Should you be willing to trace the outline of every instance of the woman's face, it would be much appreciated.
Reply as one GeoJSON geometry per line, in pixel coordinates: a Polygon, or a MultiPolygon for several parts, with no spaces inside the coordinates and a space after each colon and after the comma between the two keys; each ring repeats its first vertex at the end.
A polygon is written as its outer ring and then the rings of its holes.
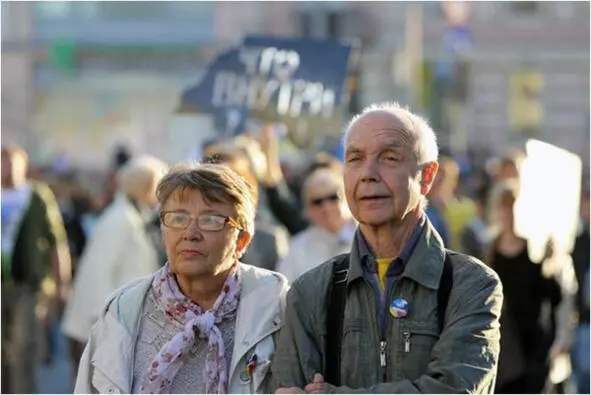
{"type": "Polygon", "coordinates": [[[236,219],[236,211],[232,204],[206,201],[200,191],[195,189],[186,189],[183,194],[176,192],[171,195],[162,208],[163,213],[167,213],[169,222],[163,220],[161,227],[169,264],[173,272],[178,276],[189,278],[207,277],[216,275],[229,269],[242,253],[251,237],[246,231],[240,231],[229,223],[225,222],[220,230],[215,231],[200,229],[197,219],[201,217],[201,224],[210,226],[217,220],[225,221],[224,218],[231,218],[230,222],[236,219]],[[187,216],[191,217],[187,227],[181,226],[187,216]]]}
{"type": "Polygon", "coordinates": [[[320,185],[314,186],[308,194],[306,203],[307,207],[308,216],[311,222],[316,226],[323,228],[329,232],[334,233],[338,233],[341,229],[348,217],[348,209],[344,200],[343,191],[335,185],[326,184],[321,186],[320,185]]]}
{"type": "Polygon", "coordinates": [[[502,230],[513,231],[514,227],[514,209],[515,199],[511,197],[505,197],[501,199],[498,208],[498,219],[502,230]]]}

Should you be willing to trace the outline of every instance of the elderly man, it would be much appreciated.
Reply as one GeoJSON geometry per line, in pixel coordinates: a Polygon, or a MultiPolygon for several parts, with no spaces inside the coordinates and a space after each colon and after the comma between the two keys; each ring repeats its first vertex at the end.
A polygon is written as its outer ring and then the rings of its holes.
{"type": "Polygon", "coordinates": [[[36,393],[36,379],[35,374],[38,339],[36,318],[42,318],[44,326],[48,326],[61,308],[66,299],[70,280],[70,258],[65,230],[57,202],[53,193],[45,183],[27,179],[28,163],[28,155],[21,147],[14,145],[2,146],[2,252],[2,393],[36,393]],[[56,291],[46,307],[41,302],[44,295],[44,284],[52,284],[56,291]],[[36,313],[42,306],[47,311],[45,317],[36,317],[36,313]]]}
{"type": "Polygon", "coordinates": [[[73,296],[66,307],[62,327],[63,332],[70,340],[71,356],[76,367],[92,327],[100,315],[104,302],[110,294],[125,284],[135,279],[150,275],[160,268],[158,252],[147,232],[147,220],[156,206],[156,187],[168,168],[167,164],[154,157],[146,156],[136,158],[126,163],[117,173],[118,192],[114,200],[105,210],[99,219],[80,261],[75,280],[73,296]]]}
{"type": "Polygon", "coordinates": [[[447,251],[424,213],[425,198],[438,169],[438,150],[434,133],[423,119],[396,104],[385,104],[367,108],[352,120],[345,133],[345,162],[344,179],[347,202],[359,225],[350,253],[338,256],[308,272],[294,282],[287,298],[286,316],[272,369],[279,393],[315,392],[338,393],[427,393],[491,392],[494,387],[499,349],[499,319],[503,298],[501,284],[497,275],[475,258],[447,251]]]}

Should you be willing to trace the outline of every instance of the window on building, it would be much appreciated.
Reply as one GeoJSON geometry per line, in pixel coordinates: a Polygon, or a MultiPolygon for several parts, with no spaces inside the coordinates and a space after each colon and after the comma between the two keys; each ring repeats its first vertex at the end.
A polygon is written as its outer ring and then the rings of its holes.
{"type": "Polygon", "coordinates": [[[105,19],[148,19],[157,18],[167,13],[171,3],[160,1],[105,1],[99,3],[101,17],[105,19]]]}
{"type": "Polygon", "coordinates": [[[343,22],[343,14],[340,12],[331,12],[333,11],[327,13],[327,37],[333,39],[337,39],[341,37],[343,33],[342,29],[343,25],[342,20],[343,22]]]}
{"type": "Polygon", "coordinates": [[[308,38],[312,37],[313,25],[313,21],[311,12],[303,11],[299,13],[299,31],[302,37],[307,38],[308,38]]]}
{"type": "Polygon", "coordinates": [[[515,12],[523,14],[532,14],[538,11],[539,9],[539,2],[535,1],[511,1],[513,2],[509,2],[512,11],[515,12]]]}

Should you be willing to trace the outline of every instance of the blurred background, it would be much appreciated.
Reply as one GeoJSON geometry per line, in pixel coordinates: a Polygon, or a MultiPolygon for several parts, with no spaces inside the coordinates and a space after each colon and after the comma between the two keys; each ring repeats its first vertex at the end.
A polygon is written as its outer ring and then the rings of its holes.
{"type": "Polygon", "coordinates": [[[271,35],[357,40],[362,53],[347,83],[351,86],[350,113],[372,102],[394,99],[426,114],[439,134],[441,147],[460,153],[482,148],[497,153],[510,146],[522,146],[527,138],[536,137],[577,153],[589,164],[589,4],[585,2],[465,2],[447,9],[439,2],[193,2],[47,2],[2,2],[2,137],[20,143],[29,151],[33,163],[47,165],[62,156],[74,165],[87,169],[99,169],[107,165],[108,152],[121,142],[136,151],[168,158],[170,145],[169,126],[183,89],[198,80],[217,53],[252,33],[271,35]]]}
{"type": "MultiPolygon", "coordinates": [[[[303,142],[291,128],[284,132],[289,140],[279,154],[284,177],[299,201],[304,169],[319,161],[317,154],[327,152],[340,160],[339,137],[346,120],[369,104],[394,100],[427,117],[438,136],[441,152],[453,160],[461,183],[457,193],[478,201],[478,188],[495,180],[497,167],[510,149],[524,150],[528,139],[540,140],[577,155],[582,163],[583,191],[588,191],[590,128],[589,62],[590,2],[555,1],[465,2],[354,2],[342,1],[318,2],[42,1],[1,1],[2,143],[19,144],[29,155],[29,178],[45,181],[54,191],[67,229],[74,266],[85,245],[77,240],[74,227],[80,228],[84,238],[90,237],[93,222],[113,199],[116,171],[132,157],[152,154],[170,164],[189,159],[202,160],[208,148],[227,139],[211,115],[187,121],[182,93],[199,82],[219,53],[239,44],[247,35],[325,40],[352,45],[338,118],[330,127],[308,127],[303,142]]],[[[56,319],[49,333],[48,349],[39,373],[38,392],[71,392],[73,371],[67,352],[69,348],[56,319]]],[[[268,214],[271,223],[285,227],[291,237],[307,226],[299,227],[267,207],[269,197],[263,193],[259,210],[268,214]]],[[[278,184],[263,177],[255,156],[248,157],[263,188],[278,184]]],[[[269,160],[268,143],[258,141],[265,158],[269,160]]],[[[248,125],[236,134],[253,132],[248,125]]],[[[306,211],[306,202],[298,202],[301,212],[306,211]]]]}

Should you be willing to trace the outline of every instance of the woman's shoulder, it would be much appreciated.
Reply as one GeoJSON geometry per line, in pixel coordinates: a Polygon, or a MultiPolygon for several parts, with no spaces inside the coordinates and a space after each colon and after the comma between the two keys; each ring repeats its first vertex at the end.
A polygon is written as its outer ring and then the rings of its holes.
{"type": "Polygon", "coordinates": [[[153,275],[135,280],[123,286],[114,292],[107,298],[107,302],[102,313],[102,317],[109,315],[126,328],[131,333],[135,329],[137,321],[140,317],[144,302],[152,283],[153,275]]]}
{"type": "Polygon", "coordinates": [[[275,289],[279,291],[285,290],[289,287],[287,278],[283,275],[277,272],[266,269],[243,263],[240,263],[241,278],[244,285],[249,288],[257,288],[261,286],[269,287],[270,290],[275,289]]]}

